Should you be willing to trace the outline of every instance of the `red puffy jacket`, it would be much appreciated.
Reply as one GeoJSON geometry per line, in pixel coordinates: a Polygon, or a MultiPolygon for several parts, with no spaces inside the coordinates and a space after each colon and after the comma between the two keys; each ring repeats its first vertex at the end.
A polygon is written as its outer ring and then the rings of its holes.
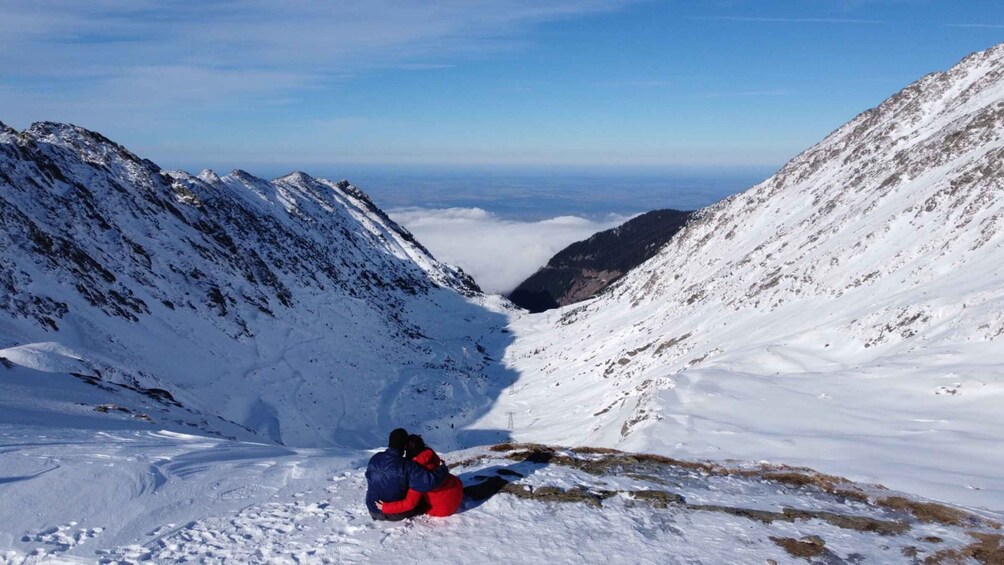
{"type": "MultiPolygon", "coordinates": [[[[410,511],[425,498],[430,508],[427,513],[431,516],[442,517],[449,516],[455,513],[461,505],[463,497],[463,484],[458,478],[450,474],[441,486],[424,494],[410,489],[403,500],[383,503],[382,511],[386,514],[398,514],[410,511]]],[[[437,454],[431,449],[426,449],[413,458],[416,463],[429,470],[434,470],[440,465],[441,461],[437,454]]]]}

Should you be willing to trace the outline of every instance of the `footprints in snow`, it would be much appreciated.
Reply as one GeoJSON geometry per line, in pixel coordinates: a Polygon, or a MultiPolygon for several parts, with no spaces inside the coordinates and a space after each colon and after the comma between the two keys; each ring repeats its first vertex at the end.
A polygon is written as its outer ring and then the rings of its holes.
{"type": "MultiPolygon", "coordinates": [[[[172,525],[149,533],[156,538],[142,546],[134,545],[117,548],[102,555],[101,562],[108,563],[152,561],[157,562],[192,562],[215,561],[250,562],[305,562],[312,563],[364,561],[374,545],[358,538],[370,530],[382,530],[372,522],[358,495],[366,489],[362,472],[346,472],[330,479],[335,484],[326,487],[324,493],[303,492],[292,495],[292,500],[267,502],[246,508],[235,516],[200,520],[174,531],[172,525]]],[[[394,527],[383,539],[393,539],[403,534],[394,527]]],[[[237,489],[224,494],[238,495],[249,491],[237,489]]]]}
{"type": "MultiPolygon", "coordinates": [[[[293,494],[289,501],[272,501],[248,507],[232,516],[209,518],[183,525],[165,524],[147,533],[151,541],[144,544],[132,544],[111,549],[95,549],[95,558],[101,563],[181,562],[223,561],[244,562],[364,562],[375,548],[407,534],[409,524],[377,524],[372,522],[358,495],[366,489],[363,472],[344,472],[330,479],[332,483],[319,493],[309,491],[293,494]]],[[[1,563],[31,562],[53,557],[101,534],[103,528],[80,528],[75,521],[21,537],[21,542],[36,542],[50,547],[37,548],[28,555],[0,556],[1,563]]],[[[248,485],[222,494],[220,498],[245,499],[262,493],[263,486],[248,485]]]]}
{"type": "Polygon", "coordinates": [[[37,547],[25,556],[14,553],[0,554],[3,563],[33,563],[44,562],[90,539],[96,537],[104,531],[102,527],[88,528],[78,528],[78,522],[70,522],[63,525],[50,527],[36,533],[22,536],[19,541],[27,543],[41,543],[50,547],[37,547]]]}
{"type": "Polygon", "coordinates": [[[51,527],[32,535],[26,535],[21,538],[21,542],[34,542],[47,544],[55,547],[57,551],[65,551],[87,540],[95,537],[104,531],[100,527],[85,529],[77,528],[78,522],[70,522],[64,525],[51,527]]]}

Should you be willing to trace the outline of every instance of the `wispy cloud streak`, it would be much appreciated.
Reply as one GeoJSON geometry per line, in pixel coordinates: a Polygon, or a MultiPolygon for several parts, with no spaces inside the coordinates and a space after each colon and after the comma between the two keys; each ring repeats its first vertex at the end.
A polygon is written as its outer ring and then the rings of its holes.
{"type": "Polygon", "coordinates": [[[56,120],[112,115],[124,105],[135,111],[166,112],[228,109],[243,103],[280,103],[294,94],[326,87],[347,77],[386,70],[427,71],[446,69],[462,60],[519,47],[521,33],[542,22],[615,10],[638,0],[566,0],[544,3],[533,0],[513,0],[502,3],[486,0],[369,0],[362,2],[221,0],[197,2],[181,0],[38,0],[0,3],[0,75],[6,88],[0,91],[0,103],[8,120],[23,112],[56,120]]]}
{"type": "Polygon", "coordinates": [[[953,28],[972,28],[995,29],[1004,29],[1004,24],[993,24],[973,23],[971,24],[946,24],[945,28],[946,27],[953,28]]]}
{"type": "Polygon", "coordinates": [[[757,17],[735,16],[692,16],[686,18],[690,20],[742,22],[753,23],[783,23],[806,24],[847,24],[870,25],[883,25],[888,22],[877,20],[860,19],[846,18],[798,18],[776,17],[757,17]]]}
{"type": "Polygon", "coordinates": [[[796,93],[788,90],[738,90],[736,91],[711,92],[703,93],[703,96],[710,98],[741,97],[767,97],[788,96],[796,93]]]}

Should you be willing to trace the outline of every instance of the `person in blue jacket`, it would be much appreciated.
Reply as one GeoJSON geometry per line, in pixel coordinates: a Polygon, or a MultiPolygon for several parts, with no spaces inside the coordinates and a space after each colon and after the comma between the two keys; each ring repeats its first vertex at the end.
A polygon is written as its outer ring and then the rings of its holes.
{"type": "Polygon", "coordinates": [[[436,489],[449,477],[449,471],[444,463],[433,471],[429,471],[410,459],[405,458],[404,454],[409,434],[405,429],[399,428],[390,432],[387,449],[371,457],[365,474],[368,485],[366,496],[366,504],[371,516],[375,520],[384,520],[397,521],[420,514],[426,510],[421,505],[405,513],[399,514],[384,514],[381,509],[384,501],[397,501],[405,498],[409,489],[426,492],[436,489]]]}

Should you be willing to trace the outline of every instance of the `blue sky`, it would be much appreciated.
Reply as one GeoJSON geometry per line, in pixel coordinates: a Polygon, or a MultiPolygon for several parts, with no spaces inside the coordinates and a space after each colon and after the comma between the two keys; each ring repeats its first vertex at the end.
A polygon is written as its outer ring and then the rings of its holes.
{"type": "Polygon", "coordinates": [[[1004,4],[998,0],[732,0],[691,2],[650,0],[488,1],[456,0],[336,2],[304,1],[9,0],[0,4],[0,120],[20,129],[37,120],[69,121],[97,130],[167,167],[247,168],[253,172],[362,166],[687,168],[779,165],[849,119],[928,72],[945,69],[970,52],[1004,41],[1004,4]]]}

